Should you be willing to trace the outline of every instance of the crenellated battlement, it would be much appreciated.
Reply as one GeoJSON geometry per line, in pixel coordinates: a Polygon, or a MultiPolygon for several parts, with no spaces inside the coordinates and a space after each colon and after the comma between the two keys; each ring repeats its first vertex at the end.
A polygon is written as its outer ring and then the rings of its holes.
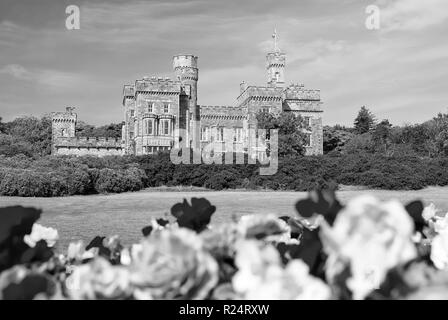
{"type": "Polygon", "coordinates": [[[190,54],[180,54],[178,55],[174,55],[173,58],[173,69],[180,68],[193,68],[197,69],[198,67],[198,57],[194,55],[190,54]]]}
{"type": "Polygon", "coordinates": [[[134,97],[135,93],[135,89],[134,85],[124,85],[123,90],[123,97],[134,97]]]}
{"type": "Polygon", "coordinates": [[[102,137],[58,137],[55,141],[55,147],[63,147],[84,148],[121,148],[122,140],[118,138],[102,137]]]}
{"type": "Polygon", "coordinates": [[[147,77],[135,81],[134,89],[136,93],[139,92],[164,92],[177,93],[177,94],[181,92],[181,82],[176,80],[171,79],[166,77],[165,78],[161,77],[147,77]]]}
{"type": "Polygon", "coordinates": [[[216,118],[239,119],[245,119],[247,115],[247,108],[242,107],[226,106],[200,106],[200,110],[201,118],[207,118],[211,119],[216,118]]]}
{"type": "Polygon", "coordinates": [[[283,89],[279,87],[257,86],[249,86],[237,97],[237,105],[241,105],[249,100],[266,101],[281,101],[283,89]]]}

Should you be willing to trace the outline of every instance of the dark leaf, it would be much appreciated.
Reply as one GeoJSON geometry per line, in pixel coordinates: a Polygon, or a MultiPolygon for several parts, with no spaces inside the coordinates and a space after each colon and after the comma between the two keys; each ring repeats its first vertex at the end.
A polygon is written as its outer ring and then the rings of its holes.
{"type": "Polygon", "coordinates": [[[176,216],[179,226],[193,230],[199,233],[205,229],[210,222],[212,214],[216,211],[216,207],[212,205],[207,199],[203,198],[191,198],[191,207],[185,198],[183,203],[178,203],[171,207],[171,213],[175,218],[176,216]]]}
{"type": "Polygon", "coordinates": [[[15,235],[19,236],[23,236],[31,233],[32,227],[35,222],[40,218],[41,211],[33,208],[27,208],[20,206],[15,206],[13,207],[8,207],[0,208],[0,247],[5,245],[5,241],[11,238],[10,237],[15,235]]]}
{"type": "Polygon", "coordinates": [[[296,209],[301,216],[305,218],[309,218],[316,214],[322,215],[329,224],[332,225],[338,213],[342,208],[342,206],[336,198],[334,190],[314,190],[316,191],[311,191],[308,198],[303,200],[299,200],[296,204],[296,209]]]}
{"type": "Polygon", "coordinates": [[[169,225],[169,221],[165,219],[161,218],[157,218],[159,219],[156,219],[156,221],[160,226],[165,227],[168,223],[169,225]]]}
{"type": "Polygon", "coordinates": [[[415,230],[421,232],[422,232],[424,227],[426,226],[426,222],[423,217],[422,213],[424,209],[423,203],[420,201],[413,201],[405,206],[405,208],[414,221],[415,230]]]}
{"type": "Polygon", "coordinates": [[[297,259],[300,253],[300,245],[298,244],[288,244],[281,242],[277,243],[276,247],[281,257],[283,264],[285,264],[286,265],[289,261],[293,259],[297,259]]]}
{"type": "Polygon", "coordinates": [[[41,210],[31,208],[27,208],[19,206],[10,207],[0,208],[0,272],[13,266],[13,265],[21,263],[22,255],[30,248],[23,240],[24,236],[31,233],[33,224],[40,218],[41,210]]]}
{"type": "Polygon", "coordinates": [[[150,235],[153,229],[153,227],[151,226],[147,226],[143,228],[142,231],[143,236],[146,237],[150,235]]]}
{"type": "Polygon", "coordinates": [[[335,276],[334,283],[336,290],[335,290],[339,300],[351,300],[352,298],[352,294],[351,290],[347,287],[347,283],[348,279],[352,276],[352,274],[350,266],[346,266],[343,271],[335,276]]]}
{"type": "Polygon", "coordinates": [[[40,240],[42,241],[37,242],[34,248],[28,248],[22,255],[21,259],[21,263],[41,262],[45,262],[49,260],[53,255],[54,254],[52,249],[48,247],[47,242],[44,240],[40,240]]]}
{"type": "Polygon", "coordinates": [[[84,249],[89,250],[92,248],[98,248],[99,250],[99,255],[109,259],[111,255],[111,250],[104,246],[104,241],[105,237],[96,236],[86,247],[86,248],[84,249]]]}
{"type": "Polygon", "coordinates": [[[42,293],[49,297],[53,295],[55,291],[55,285],[53,281],[46,277],[42,275],[36,274],[28,275],[19,283],[10,283],[7,287],[3,289],[2,295],[4,300],[31,300],[35,298],[37,294],[41,294],[42,293]]]}

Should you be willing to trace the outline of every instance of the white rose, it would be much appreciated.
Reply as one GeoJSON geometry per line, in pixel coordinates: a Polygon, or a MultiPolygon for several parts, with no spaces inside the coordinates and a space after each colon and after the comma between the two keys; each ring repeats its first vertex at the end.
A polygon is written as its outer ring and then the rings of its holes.
{"type": "Polygon", "coordinates": [[[338,215],[332,228],[323,221],[321,235],[325,250],[328,255],[326,270],[327,278],[331,281],[349,265],[352,275],[347,282],[347,286],[352,291],[354,299],[363,299],[383,282],[388,271],[392,268],[411,260],[417,256],[417,250],[412,240],[414,233],[413,221],[401,203],[397,201],[382,202],[370,196],[362,196],[351,200],[348,204],[338,215]]]}
{"type": "Polygon", "coordinates": [[[33,247],[37,244],[36,243],[42,240],[45,240],[48,246],[49,247],[53,247],[59,238],[58,231],[55,229],[47,227],[45,227],[39,224],[35,223],[32,227],[32,231],[31,234],[27,235],[24,236],[24,242],[29,245],[27,246],[33,247]]]}
{"type": "Polygon", "coordinates": [[[436,268],[441,269],[441,270],[447,268],[448,264],[448,230],[444,230],[443,232],[437,234],[434,238],[432,242],[431,251],[430,257],[436,268]]]}
{"type": "Polygon", "coordinates": [[[238,243],[238,249],[236,259],[236,263],[238,271],[232,280],[233,287],[238,296],[250,300],[273,300],[282,299],[287,300],[298,299],[302,300],[317,299],[329,299],[331,296],[331,292],[328,286],[319,279],[315,278],[309,274],[308,266],[302,261],[297,259],[290,261],[286,267],[283,267],[281,261],[278,251],[271,245],[258,241],[249,240],[238,243]]]}
{"type": "Polygon", "coordinates": [[[436,216],[436,208],[434,204],[432,202],[430,205],[425,207],[422,213],[422,217],[423,217],[425,221],[429,221],[430,220],[436,216]]]}

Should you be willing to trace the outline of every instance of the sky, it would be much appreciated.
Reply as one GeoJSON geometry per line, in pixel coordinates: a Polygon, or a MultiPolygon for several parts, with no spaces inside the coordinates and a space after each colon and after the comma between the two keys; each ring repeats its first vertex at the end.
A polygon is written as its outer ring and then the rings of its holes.
{"type": "Polygon", "coordinates": [[[7,121],[19,116],[28,115],[40,116],[53,111],[62,111],[68,106],[75,107],[80,120],[96,125],[121,122],[123,118],[121,99],[123,85],[131,83],[146,76],[172,76],[172,56],[181,53],[196,54],[199,58],[198,103],[202,105],[234,105],[241,81],[255,85],[266,84],[265,56],[271,47],[273,28],[277,30],[279,47],[286,53],[287,61],[285,75],[287,84],[300,83],[311,89],[320,89],[323,103],[323,122],[327,125],[339,124],[351,125],[360,107],[365,105],[380,119],[388,119],[395,125],[427,121],[439,112],[448,112],[448,0],[276,0],[238,0],[157,0],[151,1],[119,0],[0,0],[0,117],[7,121]],[[68,4],[80,7],[80,30],[67,30],[66,24],[68,4]],[[364,25],[370,14],[365,11],[370,4],[380,8],[380,29],[370,30],[364,25]]]}

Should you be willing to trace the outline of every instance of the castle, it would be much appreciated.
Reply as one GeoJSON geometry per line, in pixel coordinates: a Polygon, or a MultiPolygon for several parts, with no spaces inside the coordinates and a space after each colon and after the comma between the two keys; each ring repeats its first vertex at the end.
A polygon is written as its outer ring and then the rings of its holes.
{"type": "Polygon", "coordinates": [[[254,138],[249,132],[255,132],[257,127],[256,114],[261,111],[276,113],[283,111],[301,115],[305,121],[305,133],[307,137],[306,155],[317,155],[323,153],[322,103],[319,90],[311,90],[297,84],[285,85],[285,77],[286,55],[277,47],[277,37],[274,32],[274,47],[266,56],[267,81],[265,86],[256,86],[248,85],[243,81],[240,85],[240,91],[234,106],[201,106],[197,104],[197,85],[199,78],[198,57],[187,54],[173,56],[173,68],[174,78],[147,77],[124,86],[122,102],[124,117],[121,140],[101,138],[78,138],[75,134],[76,115],[70,107],[64,112],[52,113],[53,135],[52,153],[67,155],[94,155],[98,156],[127,154],[136,155],[151,154],[159,151],[186,146],[199,150],[207,145],[219,152],[231,150],[254,154],[258,153],[254,138]],[[232,133],[231,141],[225,137],[227,132],[232,133]]]}

